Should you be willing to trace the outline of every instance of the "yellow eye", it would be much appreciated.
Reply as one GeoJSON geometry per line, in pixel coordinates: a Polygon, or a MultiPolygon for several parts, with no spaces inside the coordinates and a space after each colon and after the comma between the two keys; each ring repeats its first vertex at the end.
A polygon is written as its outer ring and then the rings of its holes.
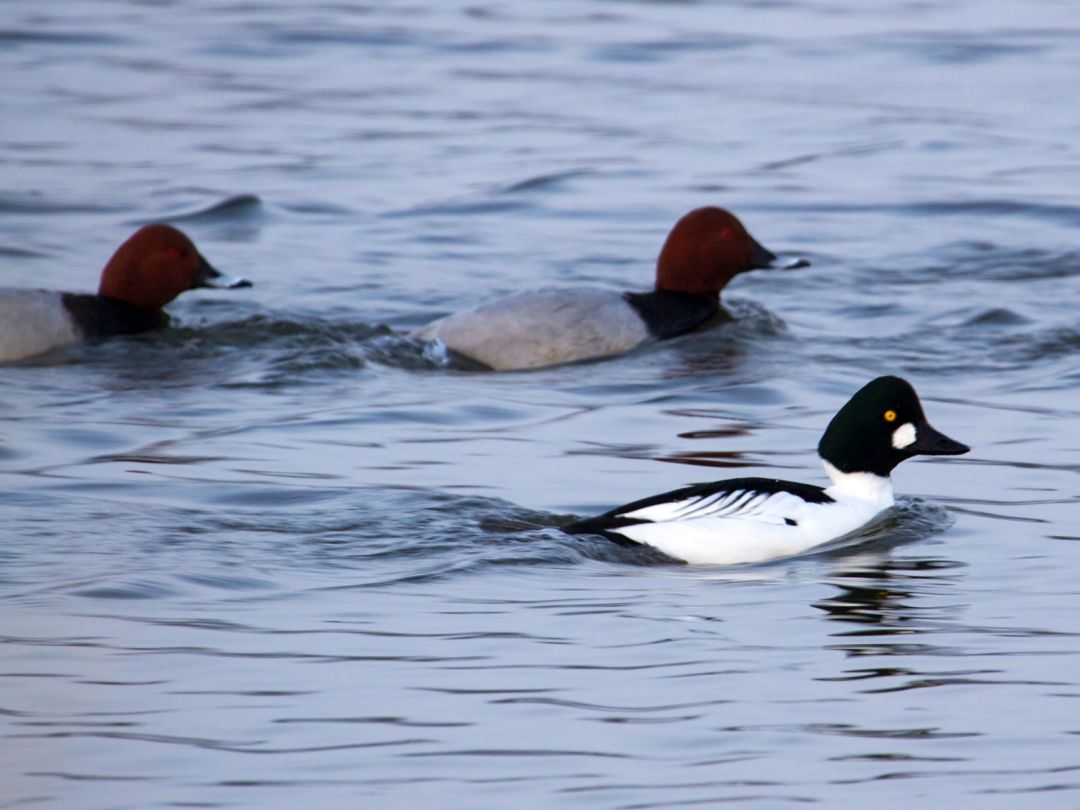
{"type": "Polygon", "coordinates": [[[886,422],[894,422],[897,418],[897,414],[894,410],[890,409],[885,411],[883,415],[886,422]]]}

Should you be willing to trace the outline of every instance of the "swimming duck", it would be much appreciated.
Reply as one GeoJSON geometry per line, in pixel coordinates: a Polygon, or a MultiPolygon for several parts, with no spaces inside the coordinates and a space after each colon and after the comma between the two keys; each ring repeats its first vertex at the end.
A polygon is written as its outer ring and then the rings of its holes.
{"type": "MultiPolygon", "coordinates": [[[[410,337],[428,341],[437,340],[456,353],[496,370],[534,368],[623,353],[646,341],[668,339],[687,333],[713,319],[720,311],[720,292],[734,275],[756,268],[770,268],[778,258],[755,240],[735,215],[719,207],[704,207],[690,211],[675,224],[658,257],[654,291],[642,293],[622,292],[592,287],[564,288],[549,287],[504,297],[437,320],[412,332],[410,337]]],[[[804,267],[808,262],[799,260],[788,267],[804,267]]]]}
{"type": "Polygon", "coordinates": [[[859,529],[895,503],[889,474],[899,463],[916,455],[959,455],[971,449],[937,431],[927,421],[914,387],[897,376],[882,376],[862,387],[829,422],[817,450],[832,484],[829,488],[768,478],[739,478],[690,486],[623,505],[604,514],[562,527],[568,534],[598,534],[619,542],[650,545],[671,557],[693,564],[727,565],[754,562],[798,554],[859,529]]]}
{"type": "Polygon", "coordinates": [[[141,227],[119,247],[104,268],[97,295],[14,288],[0,288],[0,362],[19,360],[88,338],[137,333],[167,324],[167,316],[161,309],[183,291],[200,287],[238,288],[252,286],[249,281],[224,275],[212,267],[183,232],[169,225],[153,224],[141,227]]]}

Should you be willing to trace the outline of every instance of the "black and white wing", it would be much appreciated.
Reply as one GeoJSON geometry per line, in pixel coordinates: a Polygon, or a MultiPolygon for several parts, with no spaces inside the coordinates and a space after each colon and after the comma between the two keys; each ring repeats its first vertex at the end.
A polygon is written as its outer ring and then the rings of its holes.
{"type": "Polygon", "coordinates": [[[795,525],[799,505],[832,503],[833,499],[820,487],[775,479],[757,478],[741,478],[690,486],[627,504],[599,516],[564,526],[563,531],[572,534],[599,534],[624,543],[630,538],[620,533],[620,529],[646,523],[680,523],[706,520],[711,523],[729,520],[772,525],[795,525]]]}

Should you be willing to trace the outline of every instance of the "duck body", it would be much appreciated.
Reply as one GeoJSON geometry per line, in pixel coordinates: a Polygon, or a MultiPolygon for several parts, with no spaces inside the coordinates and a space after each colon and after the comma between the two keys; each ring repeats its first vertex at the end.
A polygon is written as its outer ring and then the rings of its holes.
{"type": "Polygon", "coordinates": [[[424,340],[439,340],[454,351],[491,368],[501,370],[534,368],[624,353],[643,343],[691,331],[717,315],[719,306],[702,297],[675,293],[625,293],[593,287],[548,287],[511,295],[440,319],[414,332],[413,337],[424,340]]]}
{"type": "Polygon", "coordinates": [[[37,355],[91,338],[122,334],[131,334],[158,328],[166,318],[162,312],[146,312],[120,301],[96,295],[67,293],[43,290],[15,289],[0,289],[0,361],[13,361],[37,355]]]}
{"type": "Polygon", "coordinates": [[[231,288],[251,286],[250,282],[224,275],[211,266],[183,233],[168,225],[152,225],[141,228],[118,249],[103,271],[98,294],[86,294],[15,288],[0,288],[0,362],[17,361],[88,339],[143,332],[163,326],[169,320],[162,308],[181,292],[198,287],[222,287],[231,288]]]}
{"type": "Polygon", "coordinates": [[[651,546],[674,558],[692,564],[726,565],[759,562],[798,554],[852,532],[872,520],[895,503],[889,478],[826,488],[776,479],[739,478],[690,486],[620,507],[596,518],[579,522],[563,529],[573,534],[596,533],[621,543],[632,542],[651,546]]]}
{"type": "Polygon", "coordinates": [[[17,289],[0,289],[0,361],[14,361],[46,352],[56,348],[75,343],[83,338],[83,334],[63,304],[62,294],[45,290],[17,289]]]}
{"type": "Polygon", "coordinates": [[[696,330],[720,313],[720,292],[733,276],[751,269],[770,267],[776,257],[754,240],[734,215],[720,208],[706,207],[689,212],[676,223],[659,254],[654,290],[640,293],[608,290],[593,287],[571,288],[548,287],[509,295],[442,318],[410,333],[414,339],[440,341],[450,350],[496,370],[528,369],[620,354],[649,341],[667,339],[696,330]]]}
{"type": "Polygon", "coordinates": [[[569,534],[598,534],[621,543],[637,543],[651,546],[673,558],[692,564],[727,565],[758,562],[799,554],[857,531],[895,503],[889,473],[898,463],[917,454],[954,455],[968,452],[969,448],[941,434],[928,424],[913,388],[898,377],[881,377],[864,386],[831,421],[819,445],[819,454],[833,485],[826,487],[765,478],[739,478],[685,487],[618,507],[602,515],[562,527],[569,534]]]}

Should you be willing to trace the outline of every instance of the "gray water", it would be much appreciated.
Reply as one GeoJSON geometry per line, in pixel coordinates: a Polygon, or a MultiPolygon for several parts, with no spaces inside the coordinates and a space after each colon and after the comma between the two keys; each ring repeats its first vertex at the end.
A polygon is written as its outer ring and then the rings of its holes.
{"type": "Polygon", "coordinates": [[[0,11],[0,262],[3,284],[89,291],[109,254],[140,222],[167,220],[185,229],[217,267],[255,280],[253,290],[189,293],[172,306],[174,329],[78,347],[0,370],[0,808],[588,807],[782,806],[1080,807],[1080,685],[1077,629],[1080,325],[1077,321],[1080,21],[1072,1],[698,2],[144,2],[7,0],[0,11]],[[902,503],[850,546],[759,566],[703,569],[557,531],[561,522],[690,482],[758,473],[823,484],[814,448],[825,423],[855,389],[883,372],[911,378],[935,427],[975,448],[967,457],[908,461],[893,476],[902,503]],[[481,373],[442,365],[399,333],[488,296],[553,282],[645,289],[666,230],[685,210],[708,203],[732,208],[767,248],[813,260],[806,270],[742,275],[725,294],[735,322],[607,361],[524,373],[481,373]]]}

